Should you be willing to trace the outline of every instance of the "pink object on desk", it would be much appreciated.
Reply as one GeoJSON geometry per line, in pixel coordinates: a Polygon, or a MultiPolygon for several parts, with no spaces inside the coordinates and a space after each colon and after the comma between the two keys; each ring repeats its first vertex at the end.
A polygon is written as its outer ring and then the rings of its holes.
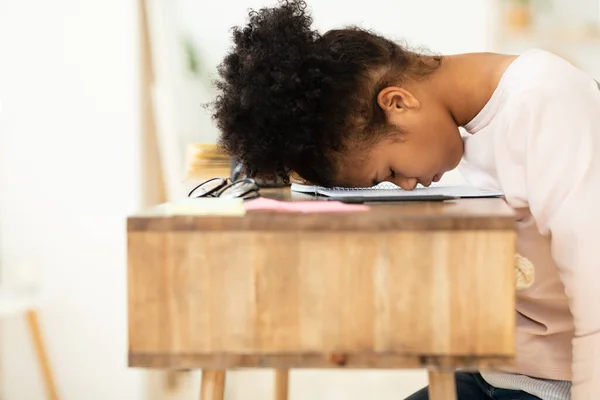
{"type": "Polygon", "coordinates": [[[281,201],[260,197],[260,198],[249,200],[244,203],[246,210],[268,210],[289,212],[310,213],[342,212],[369,211],[369,206],[357,204],[346,204],[339,201],[301,201],[293,202],[281,201]]]}

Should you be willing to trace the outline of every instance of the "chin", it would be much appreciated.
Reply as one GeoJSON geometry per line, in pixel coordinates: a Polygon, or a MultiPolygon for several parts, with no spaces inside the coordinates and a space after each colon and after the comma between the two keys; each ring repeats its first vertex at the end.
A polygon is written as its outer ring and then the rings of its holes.
{"type": "Polygon", "coordinates": [[[462,158],[463,157],[461,157],[457,159],[455,158],[449,159],[446,163],[439,168],[437,172],[431,177],[435,178],[437,175],[437,181],[435,179],[431,181],[437,182],[439,182],[446,173],[455,169],[459,165],[462,158]]]}

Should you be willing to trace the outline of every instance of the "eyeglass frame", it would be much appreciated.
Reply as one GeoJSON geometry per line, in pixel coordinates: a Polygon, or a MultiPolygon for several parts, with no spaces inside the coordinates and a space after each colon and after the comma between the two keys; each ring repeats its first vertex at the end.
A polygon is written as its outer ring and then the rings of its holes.
{"type": "Polygon", "coordinates": [[[260,188],[253,178],[244,178],[233,181],[232,179],[228,178],[215,177],[207,180],[194,187],[188,194],[188,198],[205,198],[209,197],[218,198],[225,192],[231,188],[245,183],[251,184],[251,188],[243,192],[232,197],[233,198],[241,198],[245,200],[252,199],[260,196],[259,190],[260,188]],[[215,187],[199,196],[192,196],[196,190],[212,181],[221,181],[215,187]],[[254,195],[250,197],[245,197],[249,194],[254,192],[254,195]]]}

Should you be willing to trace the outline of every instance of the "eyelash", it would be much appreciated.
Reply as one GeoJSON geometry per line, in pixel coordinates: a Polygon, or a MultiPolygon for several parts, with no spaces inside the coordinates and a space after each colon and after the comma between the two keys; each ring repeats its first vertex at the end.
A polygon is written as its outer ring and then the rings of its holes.
{"type": "Polygon", "coordinates": [[[390,168],[390,174],[392,178],[395,178],[395,174],[396,175],[394,170],[390,168]]]}

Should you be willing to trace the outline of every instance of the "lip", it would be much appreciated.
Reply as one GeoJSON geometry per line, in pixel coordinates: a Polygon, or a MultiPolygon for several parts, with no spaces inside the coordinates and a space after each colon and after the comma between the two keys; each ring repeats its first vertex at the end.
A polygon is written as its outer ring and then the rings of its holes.
{"type": "Polygon", "coordinates": [[[439,182],[441,179],[443,175],[443,172],[442,174],[438,174],[434,175],[434,177],[432,179],[433,182],[439,182]]]}

